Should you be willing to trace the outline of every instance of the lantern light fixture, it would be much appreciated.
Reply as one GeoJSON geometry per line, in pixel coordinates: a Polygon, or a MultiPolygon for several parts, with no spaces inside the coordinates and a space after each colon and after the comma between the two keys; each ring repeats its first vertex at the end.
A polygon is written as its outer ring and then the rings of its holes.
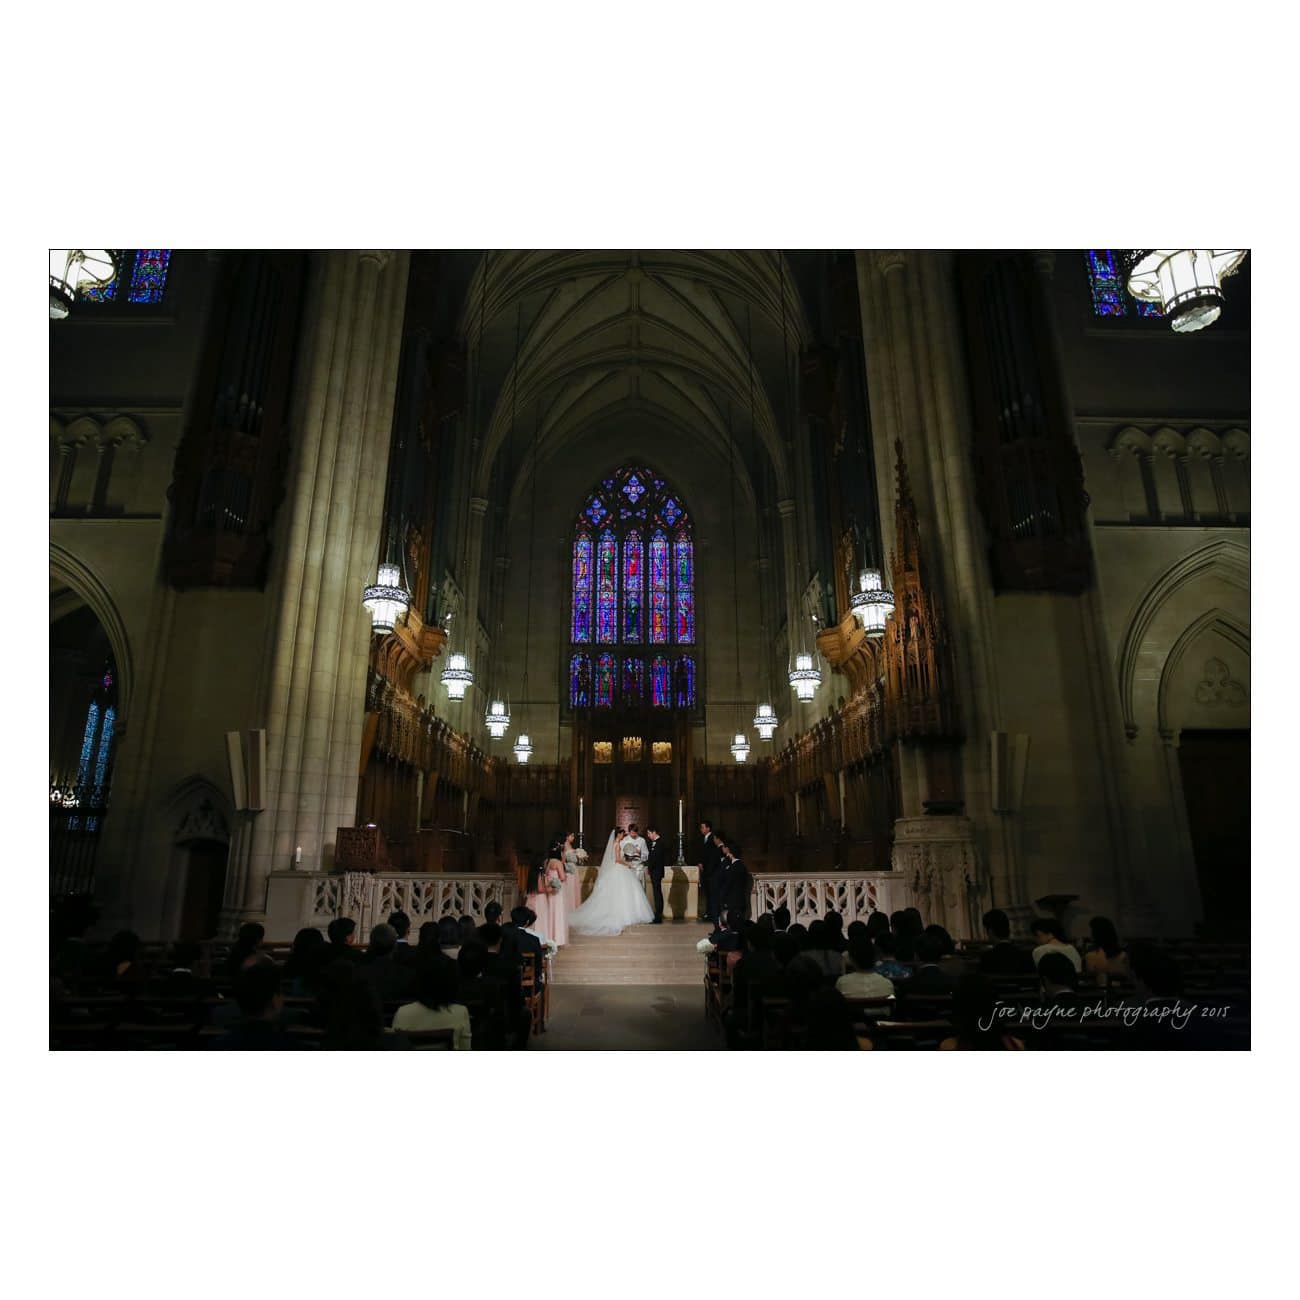
{"type": "Polygon", "coordinates": [[[731,752],[737,764],[746,762],[750,752],[750,747],[746,735],[742,732],[737,732],[730,747],[731,752]]]}
{"type": "Polygon", "coordinates": [[[778,719],[773,706],[769,703],[760,703],[758,707],[752,724],[757,730],[762,740],[771,742],[778,726],[778,719]]]}
{"type": "Polygon", "coordinates": [[[858,575],[859,590],[851,597],[851,611],[869,638],[879,638],[883,636],[887,620],[894,613],[895,605],[893,593],[885,587],[880,569],[864,568],[858,575]]]}
{"type": "Polygon", "coordinates": [[[108,284],[118,274],[118,259],[115,250],[51,249],[49,253],[49,316],[51,320],[65,319],[69,314],[79,291],[108,284]]]}
{"type": "Polygon", "coordinates": [[[499,739],[504,736],[510,724],[510,714],[504,701],[495,699],[490,702],[489,707],[485,714],[485,724],[490,735],[494,739],[499,739]]]}
{"type": "Polygon", "coordinates": [[[789,682],[799,700],[805,702],[813,700],[821,682],[821,671],[814,665],[813,656],[807,653],[799,653],[796,657],[796,667],[789,672],[789,682]]]}
{"type": "Polygon", "coordinates": [[[386,562],[379,565],[376,583],[366,587],[363,591],[363,605],[370,612],[373,632],[386,633],[392,631],[397,621],[405,615],[410,606],[411,599],[410,594],[402,584],[399,566],[386,562]]]}
{"type": "Polygon", "coordinates": [[[514,756],[521,765],[526,765],[529,761],[533,752],[533,746],[528,733],[519,733],[513,747],[514,756]]]}
{"type": "Polygon", "coordinates": [[[1160,304],[1175,333],[1194,332],[1213,324],[1220,316],[1224,300],[1222,281],[1238,269],[1249,251],[1244,249],[1139,249],[1126,251],[1123,260],[1128,292],[1136,299],[1160,304]]]}
{"type": "Polygon", "coordinates": [[[450,655],[447,666],[443,670],[440,676],[441,683],[447,691],[449,699],[458,701],[463,699],[469,686],[473,684],[474,679],[473,674],[468,665],[466,656],[462,653],[457,652],[450,655]]]}

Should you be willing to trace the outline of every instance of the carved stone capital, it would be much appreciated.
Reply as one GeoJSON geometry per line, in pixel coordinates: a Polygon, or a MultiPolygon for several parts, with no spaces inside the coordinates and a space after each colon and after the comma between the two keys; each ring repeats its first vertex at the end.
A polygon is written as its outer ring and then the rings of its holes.
{"type": "Polygon", "coordinates": [[[788,518],[793,516],[795,512],[795,500],[788,498],[776,501],[776,507],[779,515],[783,518],[788,518]]]}
{"type": "Polygon", "coordinates": [[[361,250],[357,253],[362,265],[373,264],[377,270],[381,271],[387,266],[391,254],[385,250],[361,250]]]}
{"type": "Polygon", "coordinates": [[[907,263],[907,252],[903,250],[875,250],[872,255],[875,267],[878,273],[883,276],[887,276],[902,269],[907,263]]]}

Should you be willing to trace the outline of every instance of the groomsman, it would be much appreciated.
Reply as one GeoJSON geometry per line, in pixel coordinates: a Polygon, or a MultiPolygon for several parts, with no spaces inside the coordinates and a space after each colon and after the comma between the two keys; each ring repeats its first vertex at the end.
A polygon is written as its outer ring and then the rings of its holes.
{"type": "Polygon", "coordinates": [[[723,870],[723,863],[721,853],[714,838],[712,824],[708,819],[701,819],[699,824],[701,841],[698,851],[700,868],[699,890],[704,901],[705,921],[715,924],[718,920],[720,903],[719,892],[723,870]]]}
{"type": "Polygon", "coordinates": [[[655,915],[653,924],[663,923],[664,902],[662,886],[665,872],[665,846],[655,826],[648,826],[646,832],[646,836],[649,842],[649,850],[645,866],[651,882],[655,915]]]}
{"type": "Polygon", "coordinates": [[[751,879],[747,869],[739,857],[739,848],[726,842],[725,837],[719,834],[714,836],[719,848],[723,863],[719,888],[720,915],[727,928],[736,931],[748,916],[750,899],[751,879]]]}

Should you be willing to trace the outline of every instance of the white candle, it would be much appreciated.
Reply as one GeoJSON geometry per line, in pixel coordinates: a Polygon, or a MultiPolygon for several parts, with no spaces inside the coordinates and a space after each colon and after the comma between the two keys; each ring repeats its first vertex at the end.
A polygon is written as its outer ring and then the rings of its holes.
{"type": "Polygon", "coordinates": [[[297,846],[295,850],[295,865],[301,865],[302,859],[302,851],[301,846],[297,846]]]}
{"type": "Polygon", "coordinates": [[[679,796],[679,811],[678,826],[679,836],[684,832],[684,800],[679,796]]]}
{"type": "Polygon", "coordinates": [[[579,799],[578,820],[578,830],[581,835],[584,829],[583,819],[584,817],[584,805],[582,795],[579,799]]]}

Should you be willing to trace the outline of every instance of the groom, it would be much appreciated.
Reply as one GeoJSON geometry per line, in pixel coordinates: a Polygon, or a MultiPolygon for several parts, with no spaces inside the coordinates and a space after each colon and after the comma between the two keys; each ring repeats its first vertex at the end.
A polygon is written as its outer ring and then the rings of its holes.
{"type": "Polygon", "coordinates": [[[648,826],[646,833],[650,845],[645,867],[651,881],[655,914],[653,924],[663,924],[664,901],[662,887],[665,871],[665,847],[658,831],[654,826],[648,826]]]}

